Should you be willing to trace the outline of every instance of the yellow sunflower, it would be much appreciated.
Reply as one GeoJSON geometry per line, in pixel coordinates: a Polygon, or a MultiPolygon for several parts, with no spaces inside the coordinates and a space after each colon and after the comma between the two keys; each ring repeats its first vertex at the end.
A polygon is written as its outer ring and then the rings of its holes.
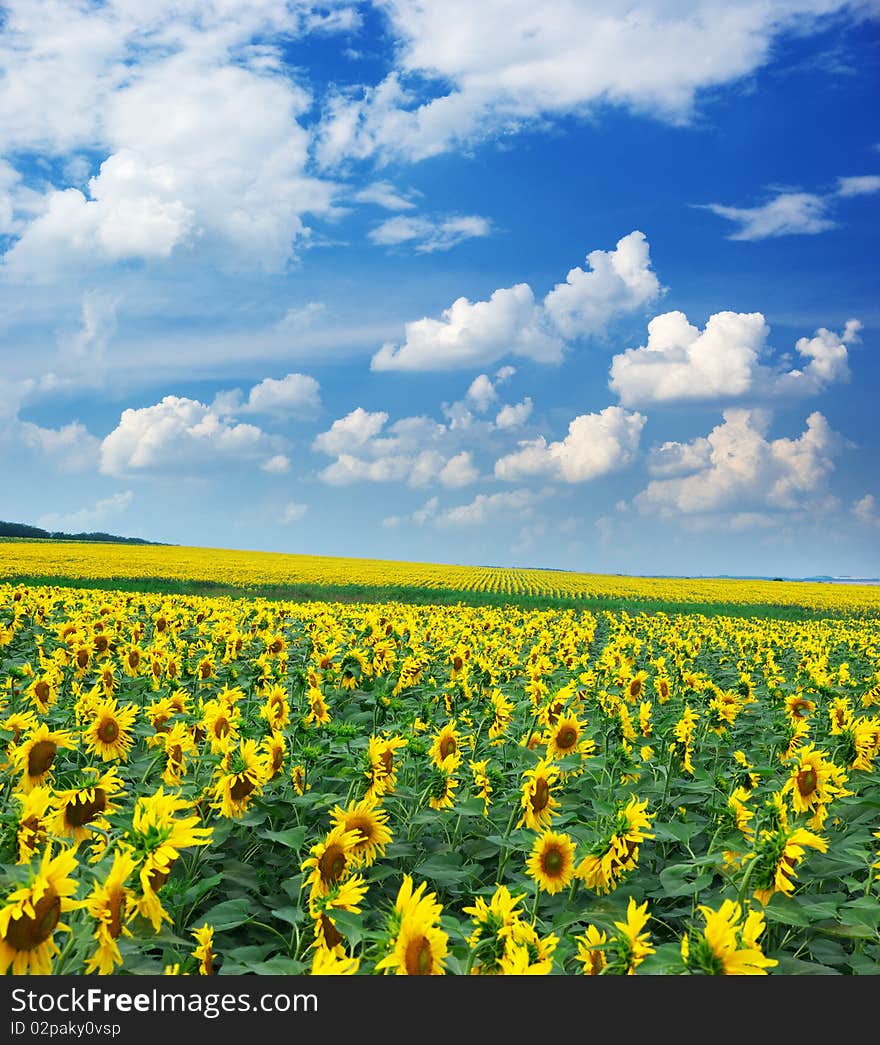
{"type": "Polygon", "coordinates": [[[375,965],[376,971],[387,971],[397,975],[444,975],[448,951],[448,934],[438,926],[443,907],[436,900],[436,893],[425,893],[428,884],[423,882],[414,890],[412,876],[405,874],[396,899],[392,933],[387,954],[375,965]]]}
{"type": "Polygon", "coordinates": [[[29,792],[16,792],[14,796],[21,804],[16,833],[16,840],[18,851],[17,863],[23,864],[29,863],[37,851],[42,850],[48,838],[49,824],[48,814],[51,808],[52,788],[48,786],[36,786],[29,792]]]}
{"type": "Polygon", "coordinates": [[[237,748],[229,748],[215,769],[212,788],[213,800],[210,806],[217,810],[221,816],[234,819],[241,817],[247,810],[252,802],[261,792],[266,779],[266,766],[260,755],[257,741],[253,739],[242,739],[237,748]]]}
{"type": "Polygon", "coordinates": [[[584,975],[596,976],[601,975],[607,964],[605,949],[608,943],[607,934],[590,923],[583,934],[576,937],[578,948],[576,956],[577,961],[581,964],[584,975]]]}
{"type": "Polygon", "coordinates": [[[199,975],[213,975],[215,955],[213,949],[214,928],[206,923],[192,931],[191,935],[195,938],[197,945],[192,952],[192,956],[199,961],[199,975]]]}
{"type": "Polygon", "coordinates": [[[126,884],[136,868],[137,864],[130,850],[126,848],[115,853],[112,866],[103,882],[96,884],[84,903],[87,912],[95,921],[94,937],[98,947],[86,961],[85,971],[89,973],[96,972],[100,975],[108,975],[123,962],[117,940],[122,936],[132,936],[126,924],[134,914],[133,901],[135,892],[126,884]]]}
{"type": "Polygon", "coordinates": [[[353,975],[357,973],[360,965],[360,959],[356,957],[350,957],[338,954],[320,946],[314,952],[310,971],[310,975],[353,975]]]}
{"type": "Polygon", "coordinates": [[[104,762],[116,759],[126,761],[134,741],[133,725],[137,716],[137,707],[133,704],[121,708],[113,697],[106,697],[95,705],[91,713],[91,722],[82,732],[86,750],[90,753],[99,755],[104,762]]]}
{"type": "Polygon", "coordinates": [[[384,856],[386,846],[392,841],[392,834],[388,826],[388,814],[378,799],[368,796],[359,802],[351,801],[346,810],[337,804],[331,812],[331,822],[345,832],[354,831],[359,832],[359,840],[351,851],[349,859],[353,867],[363,866],[370,867],[378,857],[384,856]]]}
{"type": "Polygon", "coordinates": [[[97,769],[86,767],[82,772],[84,778],[91,778],[81,786],[54,792],[52,800],[54,811],[50,826],[56,836],[72,839],[75,845],[92,837],[89,825],[108,826],[104,816],[118,810],[119,806],[113,799],[124,792],[124,783],[112,768],[101,775],[97,769]]]}
{"type": "Polygon", "coordinates": [[[767,975],[767,969],[776,966],[779,962],[764,955],[757,941],[764,929],[764,916],[758,912],[750,912],[743,925],[741,904],[725,899],[717,911],[703,904],[698,908],[705,922],[703,932],[690,932],[682,939],[682,953],[687,969],[706,975],[767,975]]]}
{"type": "Polygon", "coordinates": [[[575,844],[567,834],[547,831],[535,838],[532,850],[526,861],[526,866],[528,873],[542,891],[552,894],[558,893],[572,882],[575,876],[575,844]]]}
{"type": "Polygon", "coordinates": [[[461,742],[454,719],[441,728],[434,737],[429,753],[429,757],[436,767],[447,775],[453,773],[461,762],[462,755],[460,749],[461,742]]]}
{"type": "Polygon", "coordinates": [[[62,730],[51,730],[46,724],[41,723],[15,747],[13,754],[14,764],[21,773],[20,788],[26,793],[32,789],[45,783],[50,775],[59,748],[72,748],[77,743],[71,732],[62,730]]]}
{"type": "Polygon", "coordinates": [[[371,736],[369,740],[366,775],[369,783],[368,794],[374,797],[381,797],[393,791],[396,785],[397,764],[395,760],[397,750],[407,746],[407,739],[399,736],[385,737],[371,736]]]}
{"type": "Polygon", "coordinates": [[[555,812],[559,807],[559,802],[554,796],[560,777],[560,770],[549,759],[542,759],[532,768],[524,772],[520,803],[523,813],[517,826],[523,826],[540,832],[550,826],[555,812]]]}
{"type": "Polygon", "coordinates": [[[762,831],[755,850],[752,880],[756,885],[754,896],[761,904],[766,904],[775,891],[787,896],[793,893],[797,866],[805,856],[807,847],[823,853],[828,850],[828,841],[804,828],[789,829],[784,823],[776,829],[762,831]]]}
{"type": "Polygon", "coordinates": [[[628,903],[626,920],[613,923],[618,930],[613,946],[616,956],[617,970],[627,975],[635,975],[636,968],[651,954],[655,953],[655,949],[651,942],[650,933],[645,931],[645,927],[650,919],[647,900],[640,905],[631,896],[628,903]]]}
{"type": "Polygon", "coordinates": [[[303,882],[303,888],[310,887],[310,895],[312,899],[327,895],[333,887],[343,881],[351,874],[352,864],[351,856],[362,837],[359,830],[346,830],[340,826],[335,826],[327,834],[323,840],[310,848],[310,855],[301,865],[301,870],[309,873],[303,882]]]}
{"type": "Polygon", "coordinates": [[[583,735],[584,725],[575,714],[567,714],[559,717],[555,723],[545,731],[542,739],[546,745],[546,756],[549,760],[560,759],[573,754],[587,755],[594,747],[593,741],[583,735]]]}
{"type": "Polygon", "coordinates": [[[77,868],[76,854],[72,849],[63,849],[53,858],[49,844],[44,851],[39,867],[31,870],[29,883],[13,890],[6,897],[0,910],[0,974],[4,974],[11,968],[13,975],[49,975],[52,971],[52,959],[60,951],[53,937],[57,930],[69,931],[69,927],[60,922],[63,913],[82,905],[71,898],[79,885],[71,875],[77,868]]]}

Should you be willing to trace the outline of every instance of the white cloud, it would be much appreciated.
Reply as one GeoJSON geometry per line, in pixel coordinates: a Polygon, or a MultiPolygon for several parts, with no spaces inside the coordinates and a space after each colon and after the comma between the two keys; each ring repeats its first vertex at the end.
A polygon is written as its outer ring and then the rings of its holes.
{"type": "Polygon", "coordinates": [[[339,455],[361,447],[381,431],[388,419],[388,414],[384,412],[369,412],[358,406],[346,416],[333,422],[329,430],[317,435],[312,444],[314,449],[332,456],[339,455]]]}
{"type": "Polygon", "coordinates": [[[290,502],[284,507],[281,518],[281,521],[285,526],[302,520],[308,511],[308,505],[296,502],[290,502]]]}
{"type": "Polygon", "coordinates": [[[544,298],[544,308],[562,335],[569,339],[604,334],[608,323],[614,316],[637,310],[660,296],[662,288],[651,267],[648,242],[643,233],[636,230],[619,240],[612,251],[593,250],[587,256],[588,269],[574,268],[569,271],[565,283],[558,284],[544,298]]]}
{"type": "Polygon", "coordinates": [[[650,268],[648,244],[642,232],[635,231],[619,240],[614,251],[592,251],[587,258],[592,270],[571,269],[565,283],[556,285],[539,304],[529,284],[523,283],[494,291],[489,300],[474,303],[461,296],[437,319],[427,317],[406,324],[404,344],[385,343],[370,361],[372,370],[424,371],[487,366],[510,354],[549,364],[562,362],[566,338],[604,334],[608,324],[620,315],[638,309],[661,293],[658,280],[650,268]]]}
{"type": "Polygon", "coordinates": [[[690,324],[683,313],[675,311],[658,315],[649,323],[647,344],[614,356],[611,363],[609,386],[626,406],[651,403],[740,397],[758,390],[763,396],[811,395],[836,382],[847,380],[849,375],[847,345],[857,341],[861,322],[851,318],[840,335],[821,327],[812,338],[801,337],[796,343],[797,353],[808,361],[803,368],[786,369],[785,357],[774,367],[760,362],[768,353],[769,327],[761,313],[720,312],[710,316],[703,331],[690,324]]]}
{"type": "Polygon", "coordinates": [[[343,452],[338,458],[319,473],[321,479],[331,485],[348,485],[361,481],[380,482],[401,481],[409,475],[413,464],[409,457],[396,455],[370,460],[343,452]]]}
{"type": "Polygon", "coordinates": [[[726,238],[733,240],[753,241],[777,236],[820,233],[834,227],[835,223],[828,215],[829,202],[826,197],[802,192],[781,192],[761,206],[746,208],[716,204],[700,205],[706,209],[737,224],[738,228],[726,238]]]}
{"type": "Polygon", "coordinates": [[[467,239],[485,237],[491,233],[491,222],[482,216],[471,215],[467,216],[457,216],[436,220],[421,216],[397,216],[388,219],[371,230],[368,235],[373,243],[384,246],[411,245],[417,253],[430,253],[450,249],[467,239]]]}
{"type": "Polygon", "coordinates": [[[501,429],[507,429],[517,427],[525,423],[531,415],[533,408],[532,399],[527,396],[519,404],[507,405],[503,406],[496,416],[495,425],[501,429]]]}
{"type": "Polygon", "coordinates": [[[153,470],[170,473],[186,469],[195,472],[222,462],[238,459],[245,461],[274,456],[271,452],[272,442],[261,429],[250,424],[230,422],[210,407],[196,400],[170,395],[164,397],[159,404],[137,409],[130,408],[123,411],[118,426],[104,438],[100,446],[100,471],[104,474],[118,476],[153,470]]]}
{"type": "Polygon", "coordinates": [[[400,156],[416,160],[483,140],[501,137],[544,118],[571,114],[581,118],[612,106],[679,124],[692,119],[700,93],[747,77],[769,61],[776,38],[791,28],[802,34],[822,29],[825,16],[841,11],[856,21],[876,14],[872,7],[843,0],[789,0],[784,5],[759,2],[732,5],[715,0],[695,0],[687,5],[648,0],[622,6],[614,0],[556,0],[536,6],[532,0],[382,0],[396,40],[396,67],[381,83],[370,87],[340,90],[326,103],[317,157],[328,166],[377,154],[382,162],[400,156]]]}
{"type": "Polygon", "coordinates": [[[479,412],[485,412],[496,399],[497,395],[495,388],[490,378],[485,374],[480,374],[473,380],[466,393],[466,400],[479,412]]]}
{"type": "Polygon", "coordinates": [[[110,519],[123,514],[133,502],[134,496],[132,491],[127,490],[99,500],[90,508],[85,508],[69,513],[60,513],[54,512],[45,514],[38,519],[39,526],[50,531],[60,531],[72,533],[94,532],[110,519]]]}
{"type": "Polygon", "coordinates": [[[770,415],[760,410],[728,409],[723,412],[723,421],[704,439],[698,439],[692,444],[665,444],[664,453],[682,463],[689,461],[697,467],[688,475],[652,480],[634,500],[640,512],[666,517],[699,515],[717,517],[724,523],[726,516],[739,516],[753,522],[756,515],[807,510],[819,501],[825,482],[834,469],[834,459],[843,444],[840,437],[831,430],[824,416],[817,411],[809,415],[805,431],[795,438],[767,439],[770,415]]]}
{"type": "Polygon", "coordinates": [[[24,444],[51,459],[60,470],[66,472],[82,472],[94,469],[98,461],[99,441],[78,421],[71,422],[56,429],[43,427],[28,421],[17,421],[14,427],[24,444]]]}
{"type": "Polygon", "coordinates": [[[378,181],[370,184],[354,194],[353,199],[357,202],[373,204],[392,211],[409,210],[414,209],[416,205],[412,200],[398,192],[394,186],[388,181],[378,181]]]}
{"type": "Polygon", "coordinates": [[[570,483],[585,482],[626,466],[634,460],[646,418],[638,413],[629,413],[617,406],[610,406],[600,412],[576,417],[569,425],[568,435],[561,441],[548,443],[542,435],[535,440],[520,442],[521,449],[496,461],[494,470],[497,478],[509,481],[517,481],[525,477],[539,475],[557,479],[570,483]]]}
{"type": "Polygon", "coordinates": [[[695,472],[710,465],[712,446],[708,439],[699,438],[689,443],[668,441],[652,449],[648,457],[647,467],[650,474],[657,477],[668,477],[695,472]]]}
{"type": "Polygon", "coordinates": [[[492,494],[479,494],[469,503],[445,509],[434,514],[436,524],[443,527],[459,527],[482,526],[494,520],[509,521],[511,517],[516,521],[531,512],[540,499],[540,494],[524,489],[492,494]]]}
{"type": "Polygon", "coordinates": [[[475,482],[479,477],[479,472],[474,465],[469,451],[461,451],[444,463],[437,474],[438,481],[446,488],[459,488],[475,482]]]}
{"type": "Polygon", "coordinates": [[[875,498],[872,494],[866,494],[852,505],[852,513],[858,521],[868,526],[880,527],[880,509],[875,498]]]}
{"type": "Polygon", "coordinates": [[[462,296],[443,312],[440,320],[425,318],[405,324],[405,341],[399,347],[387,342],[372,358],[371,369],[378,371],[389,370],[422,371],[484,366],[510,353],[544,363],[558,363],[562,360],[563,342],[549,329],[542,309],[536,302],[528,284],[518,284],[510,288],[495,290],[488,301],[472,303],[462,296]]]}
{"type": "Polygon", "coordinates": [[[302,306],[288,309],[276,325],[275,329],[282,332],[298,333],[313,326],[324,313],[326,309],[325,302],[311,301],[302,306]]]}
{"type": "Polygon", "coordinates": [[[289,457],[284,454],[276,454],[264,461],[260,469],[270,474],[286,474],[290,469],[291,463],[289,457]]]}
{"type": "Polygon", "coordinates": [[[108,343],[116,329],[117,311],[122,297],[100,290],[90,290],[83,294],[81,310],[81,328],[71,336],[62,338],[61,345],[63,353],[74,360],[97,364],[102,358],[108,343]]]}
{"type": "Polygon", "coordinates": [[[266,378],[251,388],[247,400],[240,408],[240,412],[249,413],[279,414],[290,416],[311,416],[321,407],[319,382],[313,377],[299,373],[291,373],[280,379],[266,378]]]}
{"type": "Polygon", "coordinates": [[[837,196],[848,197],[865,194],[871,194],[880,191],[880,176],[876,175],[838,177],[838,183],[837,196]]]}

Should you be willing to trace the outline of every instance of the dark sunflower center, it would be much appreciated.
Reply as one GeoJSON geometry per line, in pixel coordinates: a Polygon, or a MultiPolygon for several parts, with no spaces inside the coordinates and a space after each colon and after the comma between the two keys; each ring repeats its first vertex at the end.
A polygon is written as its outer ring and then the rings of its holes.
{"type": "Polygon", "coordinates": [[[269,649],[271,653],[276,654],[280,653],[283,647],[283,643],[280,639],[276,639],[270,644],[269,649]]]}
{"type": "Polygon", "coordinates": [[[455,671],[460,671],[463,666],[463,659],[459,656],[455,656],[453,659],[453,667],[455,671]]]}
{"type": "Polygon", "coordinates": [[[642,683],[640,679],[635,679],[631,681],[629,688],[629,692],[631,697],[636,697],[640,694],[642,687],[642,683]]]}
{"type": "Polygon", "coordinates": [[[394,760],[392,751],[386,751],[381,754],[380,759],[384,772],[386,775],[390,776],[393,768],[393,764],[394,760]]]}
{"type": "Polygon", "coordinates": [[[566,750],[574,746],[577,740],[578,733],[572,726],[564,726],[558,732],[556,740],[556,746],[562,750],[566,750]]]}
{"type": "Polygon", "coordinates": [[[455,753],[457,749],[457,744],[454,738],[450,737],[445,737],[440,744],[439,749],[441,759],[446,759],[455,753]]]}
{"type": "Polygon", "coordinates": [[[30,951],[45,943],[52,935],[60,919],[61,907],[61,899],[52,888],[35,904],[33,917],[24,914],[10,921],[5,937],[6,941],[16,951],[30,951]]]}
{"type": "Polygon", "coordinates": [[[432,956],[430,942],[423,934],[414,938],[408,943],[405,954],[404,964],[407,975],[430,975],[432,964],[432,956]]]}
{"type": "Polygon", "coordinates": [[[558,848],[554,847],[546,851],[542,858],[542,867],[545,873],[551,877],[557,877],[561,873],[564,863],[564,858],[562,853],[558,848]]]}
{"type": "Polygon", "coordinates": [[[34,690],[36,696],[41,703],[45,703],[48,699],[50,694],[50,688],[47,682],[41,680],[36,683],[34,690]]]}
{"type": "Polygon", "coordinates": [[[167,626],[167,620],[163,617],[159,617],[156,622],[156,630],[159,632],[164,632],[167,626]]]}
{"type": "Polygon", "coordinates": [[[148,883],[151,889],[156,892],[167,882],[171,869],[170,863],[167,871],[161,871],[155,868],[149,872],[148,879],[148,883]]]}
{"type": "Polygon", "coordinates": [[[548,783],[544,778],[540,778],[536,781],[534,793],[531,797],[531,806],[534,813],[539,813],[548,806],[550,798],[550,788],[548,783]]]}
{"type": "Polygon", "coordinates": [[[53,740],[40,740],[32,747],[29,753],[27,766],[29,777],[38,777],[47,772],[52,765],[57,752],[57,746],[53,740]]]}
{"type": "Polygon", "coordinates": [[[240,801],[244,799],[252,793],[256,786],[255,782],[246,776],[238,776],[235,782],[230,789],[230,796],[235,801],[240,801]]]}
{"type": "Polygon", "coordinates": [[[278,773],[282,767],[284,759],[284,750],[279,746],[273,752],[271,765],[273,773],[278,773]]]}
{"type": "Polygon", "coordinates": [[[355,817],[348,821],[346,825],[346,830],[355,830],[359,832],[361,836],[359,844],[364,845],[371,841],[373,834],[373,823],[364,817],[355,817]]]}
{"type": "Polygon", "coordinates": [[[119,726],[115,719],[108,718],[103,720],[97,730],[97,736],[104,744],[111,744],[119,737],[119,726]]]}
{"type": "Polygon", "coordinates": [[[321,919],[321,928],[326,945],[328,949],[332,949],[345,942],[345,938],[339,933],[331,919],[327,915],[322,913],[320,917],[321,919]]]}
{"type": "Polygon", "coordinates": [[[80,649],[77,653],[76,659],[79,667],[84,668],[89,664],[90,654],[87,649],[80,649]]]}
{"type": "Polygon", "coordinates": [[[811,767],[797,774],[797,784],[798,790],[801,796],[806,798],[814,793],[817,787],[818,781],[815,769],[811,767]]]}
{"type": "Polygon", "coordinates": [[[130,668],[134,669],[139,665],[140,661],[140,655],[138,651],[133,650],[128,653],[128,663],[130,668]]]}
{"type": "Polygon", "coordinates": [[[124,892],[120,890],[115,892],[110,896],[108,905],[110,914],[110,919],[108,927],[111,937],[115,939],[121,934],[122,930],[126,907],[126,898],[124,892]]]}
{"type": "Polygon", "coordinates": [[[101,653],[106,652],[109,646],[109,638],[105,635],[98,635],[94,640],[94,648],[96,652],[101,653]]]}
{"type": "Polygon", "coordinates": [[[318,867],[323,882],[333,882],[340,879],[346,867],[346,856],[342,847],[336,844],[330,844],[319,860],[318,867]]]}
{"type": "Polygon", "coordinates": [[[88,799],[82,794],[77,795],[67,803],[65,811],[65,819],[68,825],[75,827],[81,827],[88,823],[106,809],[106,792],[101,788],[94,788],[94,798],[88,799]]]}
{"type": "Polygon", "coordinates": [[[212,672],[212,666],[209,662],[205,662],[200,665],[200,674],[202,679],[205,679],[211,676],[212,672]]]}

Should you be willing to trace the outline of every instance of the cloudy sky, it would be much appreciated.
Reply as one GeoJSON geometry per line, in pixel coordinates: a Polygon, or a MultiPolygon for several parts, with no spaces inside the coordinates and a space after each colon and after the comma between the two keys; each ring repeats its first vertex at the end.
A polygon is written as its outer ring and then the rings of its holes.
{"type": "Polygon", "coordinates": [[[553,567],[614,574],[880,575],[880,301],[877,258],[880,203],[880,1],[836,0],[329,0],[12,0],[0,8],[0,518],[62,530],[101,530],[178,544],[438,562],[553,567]]]}

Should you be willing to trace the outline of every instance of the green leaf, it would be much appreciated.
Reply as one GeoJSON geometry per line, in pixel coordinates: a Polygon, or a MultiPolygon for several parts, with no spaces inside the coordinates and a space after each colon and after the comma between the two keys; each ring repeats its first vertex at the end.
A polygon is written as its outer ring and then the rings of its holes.
{"type": "Polygon", "coordinates": [[[299,925],[304,919],[304,913],[301,908],[292,906],[286,906],[272,910],[272,917],[285,922],[293,926],[299,925]]]}
{"type": "Polygon", "coordinates": [[[299,826],[280,831],[274,831],[267,829],[258,832],[259,837],[275,842],[289,849],[296,850],[301,849],[306,837],[307,829],[303,826],[299,826]]]}
{"type": "Polygon", "coordinates": [[[248,898],[238,898],[221,902],[210,909],[196,920],[200,925],[206,922],[217,931],[228,930],[244,924],[250,920],[252,904],[248,898]]]}
{"type": "Polygon", "coordinates": [[[847,924],[853,922],[875,929],[880,925],[880,904],[875,897],[864,896],[844,904],[839,909],[838,916],[843,923],[847,924]]]}

